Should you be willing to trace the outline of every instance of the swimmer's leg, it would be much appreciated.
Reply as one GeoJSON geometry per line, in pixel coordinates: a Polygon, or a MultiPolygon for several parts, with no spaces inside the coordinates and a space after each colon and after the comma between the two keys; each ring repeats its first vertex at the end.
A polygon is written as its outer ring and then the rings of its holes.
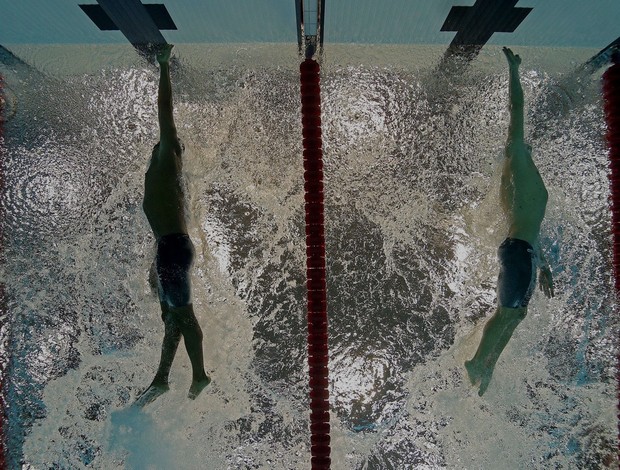
{"type": "Polygon", "coordinates": [[[170,370],[180,342],[181,336],[181,331],[176,324],[166,303],[161,302],[162,316],[165,327],[165,332],[162,347],[160,361],[155,377],[150,385],[138,398],[134,404],[136,406],[143,407],[152,402],[161,395],[169,390],[168,381],[170,370]]]}
{"type": "Polygon", "coordinates": [[[174,314],[175,321],[183,336],[185,345],[192,367],[192,382],[187,397],[194,400],[211,381],[204,369],[204,360],[202,346],[203,334],[195,315],[191,304],[183,307],[175,307],[170,309],[174,314]]]}
{"type": "Polygon", "coordinates": [[[518,308],[498,307],[495,313],[485,326],[480,344],[476,353],[470,361],[466,361],[465,364],[470,380],[473,385],[479,385],[479,397],[484,394],[491,380],[495,365],[499,357],[511,338],[514,331],[518,325],[525,317],[527,312],[527,308],[518,308]]]}
{"type": "Polygon", "coordinates": [[[168,381],[170,370],[180,342],[181,336],[181,331],[174,320],[173,315],[168,306],[162,302],[162,317],[165,327],[165,333],[162,345],[160,361],[156,375],[153,382],[157,384],[168,385],[168,381]]]}

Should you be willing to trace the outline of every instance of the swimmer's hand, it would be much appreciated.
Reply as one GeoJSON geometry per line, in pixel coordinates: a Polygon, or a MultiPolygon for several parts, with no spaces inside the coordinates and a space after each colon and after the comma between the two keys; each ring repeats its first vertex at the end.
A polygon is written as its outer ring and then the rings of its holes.
{"type": "Polygon", "coordinates": [[[545,266],[540,269],[539,286],[540,290],[544,293],[547,298],[551,298],[554,297],[554,289],[552,275],[551,271],[549,266],[545,266]]]}
{"type": "Polygon", "coordinates": [[[161,46],[157,53],[157,59],[158,63],[162,64],[167,63],[169,62],[171,54],[171,52],[174,46],[171,44],[166,44],[161,46]]]}
{"type": "Polygon", "coordinates": [[[518,68],[518,67],[521,63],[521,59],[519,55],[515,55],[512,51],[512,50],[504,46],[503,51],[508,61],[510,67],[518,68]]]}

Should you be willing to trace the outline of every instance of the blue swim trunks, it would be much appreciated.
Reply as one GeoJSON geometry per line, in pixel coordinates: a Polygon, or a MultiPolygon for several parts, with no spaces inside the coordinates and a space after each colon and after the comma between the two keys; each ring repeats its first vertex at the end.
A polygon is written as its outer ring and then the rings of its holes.
{"type": "Polygon", "coordinates": [[[166,303],[171,307],[182,307],[191,304],[191,294],[190,271],[192,266],[195,253],[194,247],[189,236],[183,233],[164,235],[158,240],[157,245],[156,265],[159,288],[160,301],[166,303]]]}
{"type": "Polygon", "coordinates": [[[527,306],[535,288],[536,278],[536,262],[533,247],[527,241],[511,238],[507,238],[500,246],[498,250],[498,256],[500,263],[500,270],[497,287],[498,302],[500,306],[514,308],[527,307],[527,306]]]}

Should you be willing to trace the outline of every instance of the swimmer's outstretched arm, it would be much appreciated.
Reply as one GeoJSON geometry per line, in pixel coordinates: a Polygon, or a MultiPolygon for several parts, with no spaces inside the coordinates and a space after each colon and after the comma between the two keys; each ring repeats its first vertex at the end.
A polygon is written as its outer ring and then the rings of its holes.
{"type": "Polygon", "coordinates": [[[170,75],[169,61],[173,45],[167,44],[161,47],[163,48],[157,54],[157,60],[160,65],[160,77],[158,95],[158,116],[160,131],[160,145],[176,145],[177,133],[174,121],[173,112],[172,89],[170,75]]]}
{"type": "Polygon", "coordinates": [[[520,143],[524,142],[524,95],[519,76],[519,66],[521,63],[521,59],[519,55],[515,55],[509,48],[504,47],[503,51],[508,61],[509,67],[509,88],[510,110],[510,119],[508,143],[520,143]]]}

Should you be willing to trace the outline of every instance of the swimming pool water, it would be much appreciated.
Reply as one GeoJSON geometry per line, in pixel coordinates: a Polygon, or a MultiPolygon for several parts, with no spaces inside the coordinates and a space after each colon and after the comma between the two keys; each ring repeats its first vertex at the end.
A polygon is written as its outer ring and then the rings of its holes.
{"type": "MultiPolygon", "coordinates": [[[[219,60],[196,61],[192,48],[179,47],[173,78],[177,126],[186,145],[191,235],[198,251],[193,280],[196,312],[205,333],[205,361],[214,381],[194,403],[184,398],[190,377],[188,361],[180,353],[173,369],[171,391],[140,414],[127,407],[151,380],[158,358],[162,331],[157,302],[147,281],[154,241],[141,208],[144,170],[156,137],[156,71],[132,56],[110,53],[104,70],[74,73],[37,49],[30,52],[37,68],[0,69],[17,101],[15,115],[6,123],[3,141],[5,262],[2,268],[8,295],[3,343],[10,361],[9,426],[11,468],[305,468],[309,463],[304,266],[303,193],[297,60],[287,47],[272,53],[277,60],[261,63],[254,51],[238,46],[220,49],[219,60]]],[[[415,62],[415,56],[437,57],[431,50],[377,48],[367,61],[357,59],[356,51],[326,54],[322,71],[323,127],[325,159],[333,467],[337,469],[472,468],[599,468],[612,464],[616,448],[614,359],[618,347],[610,259],[607,158],[598,76],[565,81],[572,66],[561,63],[562,52],[522,50],[529,140],[551,197],[540,237],[555,274],[557,296],[551,301],[536,293],[528,314],[501,357],[487,393],[481,399],[464,375],[463,362],[474,353],[483,325],[495,306],[496,249],[506,233],[497,198],[500,165],[508,121],[506,68],[499,49],[489,48],[459,76],[441,76],[430,62],[415,62]]],[[[591,52],[574,52],[575,65],[591,52]]]]}

